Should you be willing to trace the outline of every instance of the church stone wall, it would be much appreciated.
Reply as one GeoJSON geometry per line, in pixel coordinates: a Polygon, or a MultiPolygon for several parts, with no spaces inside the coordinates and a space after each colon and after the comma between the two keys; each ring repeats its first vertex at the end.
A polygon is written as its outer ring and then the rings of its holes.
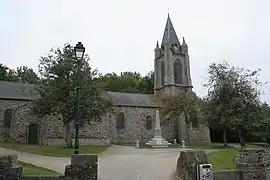
{"type": "MultiPolygon", "coordinates": [[[[118,112],[123,112],[125,115],[125,129],[121,130],[116,130],[116,128],[114,127],[110,128],[113,130],[112,135],[112,142],[115,143],[134,143],[137,139],[141,141],[142,142],[146,142],[150,140],[152,138],[153,134],[153,130],[155,126],[155,116],[157,108],[134,107],[133,107],[116,107],[115,110],[115,117],[118,112]],[[153,122],[152,125],[153,128],[149,130],[149,129],[146,128],[146,117],[148,116],[152,117],[153,122]]],[[[173,126],[162,126],[161,124],[162,131],[164,138],[168,139],[172,139],[174,135],[174,130],[173,126]]],[[[115,118],[110,122],[114,122],[112,126],[115,126],[116,118],[115,120],[115,118]]]]}
{"type": "MultiPolygon", "coordinates": [[[[146,142],[152,138],[154,125],[155,127],[155,115],[157,108],[145,107],[136,107],[114,106],[112,112],[105,114],[100,122],[84,123],[83,127],[80,127],[79,133],[81,144],[106,144],[110,143],[123,144],[133,144],[137,139],[142,142],[146,142]],[[116,127],[117,121],[117,114],[121,112],[124,113],[124,121],[125,127],[118,131],[116,127]],[[152,129],[146,129],[146,119],[147,115],[151,117],[153,121],[152,125],[152,129]]],[[[57,145],[64,144],[64,128],[61,119],[57,116],[49,116],[45,118],[38,118],[33,115],[29,109],[30,101],[0,100],[0,141],[8,141],[20,143],[27,143],[28,139],[28,129],[31,124],[37,124],[39,128],[39,143],[45,145],[57,145]],[[13,114],[11,126],[10,128],[4,127],[4,113],[6,109],[13,109],[13,114]]],[[[195,128],[188,130],[191,142],[197,142],[199,141],[206,142],[210,141],[209,129],[207,127],[196,129],[195,128]]],[[[164,123],[161,116],[161,125],[163,137],[172,142],[175,137],[175,128],[174,124],[164,123]]],[[[71,122],[71,129],[74,138],[74,124],[71,122]]]]}
{"type": "Polygon", "coordinates": [[[200,142],[201,143],[206,142],[204,143],[209,143],[211,142],[210,135],[210,131],[208,126],[203,124],[200,124],[198,128],[196,128],[190,127],[188,131],[189,142],[192,143],[196,143],[200,142]]]}
{"type": "Polygon", "coordinates": [[[10,131],[11,129],[16,123],[18,119],[18,117],[14,117],[13,115],[12,119],[11,128],[5,127],[4,124],[4,118],[5,110],[10,109],[15,109],[20,106],[22,106],[27,103],[26,101],[22,101],[6,100],[0,100],[0,135],[1,133],[0,140],[3,141],[9,141],[10,139],[10,131]]]}

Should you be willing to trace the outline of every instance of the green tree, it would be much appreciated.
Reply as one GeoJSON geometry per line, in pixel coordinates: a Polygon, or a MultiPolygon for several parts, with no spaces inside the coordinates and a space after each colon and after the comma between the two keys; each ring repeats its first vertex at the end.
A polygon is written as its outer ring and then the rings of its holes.
{"type": "Polygon", "coordinates": [[[261,108],[260,109],[261,103],[259,98],[260,94],[259,85],[260,87],[261,83],[258,78],[258,74],[259,70],[252,71],[230,65],[228,62],[224,61],[224,62],[216,64],[216,63],[211,64],[208,71],[209,75],[209,79],[206,85],[205,85],[208,89],[208,93],[206,98],[207,102],[207,106],[206,117],[214,123],[221,125],[223,128],[223,135],[224,145],[227,145],[226,132],[227,128],[235,130],[238,134],[242,148],[245,146],[245,138],[248,133],[253,133],[261,131],[264,126],[266,122],[260,114],[261,108]]]}
{"type": "Polygon", "coordinates": [[[261,118],[265,124],[265,127],[260,129],[258,129],[257,133],[256,131],[256,135],[260,137],[260,141],[261,141],[265,142],[270,143],[270,125],[269,127],[270,121],[270,109],[269,105],[265,102],[264,101],[261,105],[261,110],[260,112],[261,118]]]}
{"type": "Polygon", "coordinates": [[[7,80],[7,77],[9,68],[4,65],[5,64],[0,63],[0,80],[4,80],[2,81],[7,80]]]}
{"type": "Polygon", "coordinates": [[[100,77],[99,81],[105,90],[109,91],[118,92],[123,92],[134,93],[138,92],[137,88],[139,81],[141,78],[140,74],[131,72],[123,72],[119,75],[118,75],[114,73],[108,73],[103,76],[100,77]]]}
{"type": "MultiPolygon", "coordinates": [[[[194,127],[196,127],[200,124],[198,123],[201,122],[205,119],[202,118],[202,112],[204,105],[204,101],[200,98],[193,92],[185,92],[184,90],[172,95],[165,95],[165,94],[160,98],[163,105],[162,113],[166,120],[163,122],[169,123],[173,120],[177,120],[182,116],[180,115],[184,115],[186,121],[187,129],[189,124],[190,124],[194,127]]],[[[176,130],[176,140],[179,137],[177,129],[176,130]]]]}
{"type": "MultiPolygon", "coordinates": [[[[65,44],[64,48],[52,49],[47,57],[41,57],[39,67],[39,73],[41,74],[40,81],[37,86],[37,89],[41,97],[41,98],[33,102],[32,109],[35,114],[43,117],[47,115],[58,115],[62,121],[64,126],[64,134],[66,145],[71,148],[72,146],[71,124],[75,117],[75,112],[76,110],[75,105],[76,103],[75,88],[77,64],[73,47],[69,44],[65,44]]],[[[110,110],[110,96],[100,88],[94,79],[97,74],[97,70],[92,70],[89,64],[89,56],[86,54],[84,60],[79,64],[81,69],[79,76],[81,82],[80,95],[80,110],[81,122],[79,123],[94,121],[99,121],[104,114],[110,110]]]]}
{"type": "Polygon", "coordinates": [[[37,74],[33,71],[34,70],[25,66],[18,67],[16,71],[11,69],[6,66],[2,64],[0,64],[0,80],[7,81],[17,82],[28,83],[37,83],[39,79],[37,74]]]}
{"type": "Polygon", "coordinates": [[[107,91],[120,92],[122,91],[122,83],[118,75],[114,73],[108,73],[103,76],[102,75],[97,78],[98,84],[99,82],[100,86],[102,86],[103,89],[107,91]]]}
{"type": "Polygon", "coordinates": [[[152,70],[150,73],[147,73],[149,74],[145,76],[140,79],[139,83],[137,88],[140,93],[153,94],[154,84],[154,73],[152,70]]]}
{"type": "Polygon", "coordinates": [[[33,71],[34,70],[25,66],[21,66],[17,68],[15,75],[17,78],[19,82],[26,83],[30,83],[37,84],[39,80],[39,78],[37,74],[33,71]]]}
{"type": "Polygon", "coordinates": [[[120,79],[122,83],[122,88],[121,92],[133,93],[137,93],[139,92],[137,87],[138,87],[140,79],[141,79],[141,75],[139,73],[135,72],[122,72],[120,76],[120,79]]]}
{"type": "Polygon", "coordinates": [[[17,73],[13,70],[9,68],[3,64],[0,63],[0,80],[4,81],[8,81],[17,82],[18,80],[16,74],[17,73]]]}
{"type": "Polygon", "coordinates": [[[119,75],[118,75],[114,73],[108,73],[104,75],[97,78],[97,81],[100,83],[104,90],[109,91],[117,92],[138,93],[153,93],[154,83],[154,79],[153,72],[151,72],[147,75],[143,77],[138,73],[136,72],[123,72],[119,75]]]}

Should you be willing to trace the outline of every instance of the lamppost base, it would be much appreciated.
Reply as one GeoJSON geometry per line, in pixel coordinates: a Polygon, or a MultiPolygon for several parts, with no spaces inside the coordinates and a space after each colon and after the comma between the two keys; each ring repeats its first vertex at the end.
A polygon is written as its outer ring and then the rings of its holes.
{"type": "Polygon", "coordinates": [[[75,149],[74,152],[74,154],[79,154],[79,150],[77,149],[75,149]]]}

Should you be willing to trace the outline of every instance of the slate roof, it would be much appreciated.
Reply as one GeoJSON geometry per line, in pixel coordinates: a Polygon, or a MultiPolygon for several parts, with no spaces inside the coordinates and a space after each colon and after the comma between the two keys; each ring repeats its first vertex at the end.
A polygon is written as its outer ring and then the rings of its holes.
{"type": "Polygon", "coordinates": [[[150,94],[131,93],[113,92],[108,92],[112,99],[112,103],[115,105],[128,106],[147,107],[159,107],[156,102],[154,95],[150,94]]]}
{"type": "Polygon", "coordinates": [[[35,84],[31,84],[17,83],[5,81],[0,81],[0,99],[5,99],[24,100],[34,100],[38,98],[39,98],[39,94],[35,91],[35,84]]]}
{"type": "Polygon", "coordinates": [[[161,45],[164,46],[166,46],[164,45],[168,42],[175,43],[180,47],[180,45],[181,45],[176,33],[176,32],[171,21],[169,14],[168,15],[168,16],[164,32],[161,45]]]}
{"type": "MultiPolygon", "coordinates": [[[[23,100],[34,100],[38,98],[39,98],[39,94],[36,92],[35,88],[36,84],[31,84],[17,83],[5,81],[0,81],[0,99],[4,99],[23,100]]],[[[142,107],[159,107],[156,102],[154,96],[155,95],[149,94],[129,93],[113,92],[109,92],[107,93],[111,96],[112,102],[112,104],[118,106],[123,106],[142,107]]]]}

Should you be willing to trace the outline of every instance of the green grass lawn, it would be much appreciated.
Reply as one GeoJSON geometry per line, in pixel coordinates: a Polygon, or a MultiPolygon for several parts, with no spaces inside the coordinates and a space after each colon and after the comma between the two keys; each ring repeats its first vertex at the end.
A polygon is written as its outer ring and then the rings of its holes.
{"type": "MultiPolygon", "coordinates": [[[[39,154],[53,156],[65,157],[70,156],[73,154],[74,149],[70,148],[66,148],[62,146],[46,146],[34,145],[20,144],[16,144],[4,142],[0,142],[0,147],[26,152],[39,154]]],[[[98,154],[102,152],[108,148],[110,146],[106,146],[95,145],[91,146],[80,146],[80,154],[98,154]]]]}
{"type": "Polygon", "coordinates": [[[33,175],[44,176],[46,175],[51,176],[59,176],[63,174],[61,174],[51,170],[35,166],[34,165],[22,162],[19,162],[19,163],[23,168],[23,170],[22,175],[25,176],[35,176],[33,175]]]}
{"type": "Polygon", "coordinates": [[[235,156],[236,158],[237,152],[236,150],[229,149],[227,150],[222,150],[214,152],[209,153],[208,156],[209,163],[213,165],[214,172],[215,171],[226,170],[231,169],[235,169],[236,167],[236,165],[234,161],[235,156]]]}
{"type": "MultiPolygon", "coordinates": [[[[222,143],[193,143],[195,144],[191,144],[187,145],[188,148],[201,149],[233,149],[231,148],[238,146],[239,148],[240,144],[238,143],[239,144],[235,143],[229,143],[227,147],[222,143]]],[[[262,148],[262,147],[255,145],[251,144],[247,144],[247,147],[250,148],[262,148]]]]}
{"type": "Polygon", "coordinates": [[[236,150],[219,150],[221,151],[217,151],[209,153],[208,156],[209,163],[212,164],[214,171],[226,170],[231,169],[235,169],[236,167],[236,163],[235,165],[234,159],[236,156],[238,151],[236,150]]]}
{"type": "Polygon", "coordinates": [[[188,148],[201,149],[219,149],[224,147],[225,146],[221,143],[195,143],[193,144],[188,144],[187,146],[188,148]]]}

